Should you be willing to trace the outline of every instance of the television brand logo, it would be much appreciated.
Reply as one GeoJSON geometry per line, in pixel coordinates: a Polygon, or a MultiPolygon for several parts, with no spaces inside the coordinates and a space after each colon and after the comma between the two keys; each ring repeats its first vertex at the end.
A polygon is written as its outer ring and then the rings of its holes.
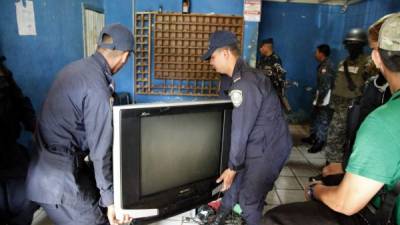
{"type": "Polygon", "coordinates": [[[180,190],[179,193],[180,194],[184,194],[190,191],[190,188],[185,188],[187,189],[180,190]]]}
{"type": "Polygon", "coordinates": [[[142,112],[141,115],[143,117],[152,115],[150,113],[146,112],[142,112]]]}

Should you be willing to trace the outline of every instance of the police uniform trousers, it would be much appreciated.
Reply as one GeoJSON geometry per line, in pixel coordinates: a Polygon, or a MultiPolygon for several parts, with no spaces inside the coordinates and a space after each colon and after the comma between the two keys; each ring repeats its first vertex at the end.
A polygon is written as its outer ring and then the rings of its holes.
{"type": "Polygon", "coordinates": [[[25,177],[20,177],[18,178],[13,178],[2,181],[0,181],[0,225],[30,225],[32,221],[34,212],[38,207],[37,205],[27,199],[25,193],[25,177]]]}
{"type": "Polygon", "coordinates": [[[283,205],[274,208],[268,211],[263,217],[261,224],[264,225],[370,225],[373,220],[374,216],[366,207],[358,213],[351,216],[348,216],[334,211],[322,203],[318,201],[309,201],[305,202],[292,203],[283,205]]]}
{"type": "Polygon", "coordinates": [[[334,111],[332,120],[328,130],[327,144],[325,148],[326,150],[326,155],[327,161],[332,162],[342,162],[344,148],[344,144],[346,139],[346,120],[347,116],[348,108],[351,105],[352,99],[348,98],[345,98],[333,95],[332,98],[332,103],[334,107],[334,111]]]}
{"type": "Polygon", "coordinates": [[[57,225],[104,225],[109,224],[107,219],[99,205],[99,199],[100,197],[95,185],[94,174],[93,169],[84,160],[85,155],[78,151],[74,151],[59,147],[52,147],[50,151],[46,150],[42,150],[41,154],[34,154],[32,158],[32,162],[30,166],[28,184],[28,196],[35,201],[44,209],[51,220],[57,225]]]}
{"type": "Polygon", "coordinates": [[[266,195],[273,187],[275,181],[279,175],[281,169],[285,161],[285,157],[281,162],[277,161],[277,158],[273,159],[275,154],[264,153],[263,157],[250,159],[246,159],[245,164],[245,168],[237,173],[233,183],[228,191],[224,195],[222,202],[222,210],[226,211],[232,209],[235,204],[238,202],[243,212],[242,215],[248,225],[259,225],[261,220],[266,195]]]}
{"type": "Polygon", "coordinates": [[[45,210],[49,218],[57,225],[109,225],[108,219],[104,215],[103,211],[98,206],[98,202],[91,202],[81,202],[75,205],[53,205],[40,203],[41,207],[45,210]]]}
{"type": "Polygon", "coordinates": [[[329,106],[315,106],[313,109],[312,115],[313,119],[314,117],[311,129],[311,132],[314,136],[315,134],[316,142],[321,143],[325,143],[327,139],[327,137],[329,125],[332,119],[333,111],[329,106]]]}

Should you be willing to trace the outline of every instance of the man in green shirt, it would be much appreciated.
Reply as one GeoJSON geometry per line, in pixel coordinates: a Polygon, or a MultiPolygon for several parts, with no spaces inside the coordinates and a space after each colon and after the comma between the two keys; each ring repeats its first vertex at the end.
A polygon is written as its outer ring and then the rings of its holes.
{"type": "MultiPolygon", "coordinates": [[[[383,188],[390,191],[400,179],[400,140],[398,136],[400,132],[400,12],[384,19],[377,27],[380,31],[377,45],[372,52],[372,58],[374,62],[388,81],[390,89],[393,94],[392,98],[386,103],[371,113],[365,120],[358,131],[356,141],[342,182],[337,186],[328,186],[318,183],[311,184],[307,190],[307,195],[312,201],[282,205],[266,213],[263,223],[268,225],[281,224],[352,224],[374,224],[375,216],[367,205],[372,200],[376,200],[378,192],[383,188]]],[[[393,222],[400,224],[400,208],[395,206],[393,222]]],[[[376,208],[381,207],[375,203],[376,208]]],[[[400,203],[398,197],[396,203],[400,203]]]]}

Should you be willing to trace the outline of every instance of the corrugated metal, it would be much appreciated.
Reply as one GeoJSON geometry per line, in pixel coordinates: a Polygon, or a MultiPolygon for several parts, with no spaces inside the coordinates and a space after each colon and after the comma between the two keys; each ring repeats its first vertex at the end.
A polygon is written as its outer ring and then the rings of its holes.
{"type": "Polygon", "coordinates": [[[85,43],[84,47],[84,51],[85,57],[89,56],[94,53],[97,47],[96,44],[98,35],[103,27],[104,27],[104,13],[100,13],[96,11],[88,9],[84,9],[84,43],[85,43]]]}

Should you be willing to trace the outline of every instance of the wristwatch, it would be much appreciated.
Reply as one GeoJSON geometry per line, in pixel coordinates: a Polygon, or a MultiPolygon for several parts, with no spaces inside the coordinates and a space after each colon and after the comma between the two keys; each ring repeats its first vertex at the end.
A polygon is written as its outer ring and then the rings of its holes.
{"type": "Polygon", "coordinates": [[[319,183],[313,183],[309,185],[307,190],[307,194],[308,198],[312,200],[316,200],[316,198],[314,196],[314,186],[318,184],[319,183]]]}

